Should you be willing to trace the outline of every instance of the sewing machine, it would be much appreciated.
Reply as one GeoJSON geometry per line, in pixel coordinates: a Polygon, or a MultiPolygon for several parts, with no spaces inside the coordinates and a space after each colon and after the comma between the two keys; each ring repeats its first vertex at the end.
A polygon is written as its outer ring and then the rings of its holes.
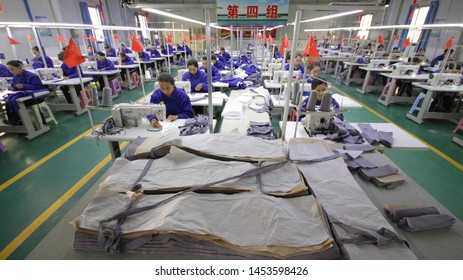
{"type": "Polygon", "coordinates": [[[451,84],[455,85],[459,85],[461,84],[462,74],[452,73],[431,73],[427,82],[428,84],[432,86],[441,86],[451,84]]]}
{"type": "Polygon", "coordinates": [[[97,62],[95,61],[86,61],[81,64],[81,67],[83,71],[90,70],[96,70],[98,69],[97,62]]]}
{"type": "Polygon", "coordinates": [[[392,74],[407,75],[417,74],[419,70],[420,66],[421,65],[409,65],[401,63],[398,63],[393,65],[393,70],[392,74]]]}
{"type": "Polygon", "coordinates": [[[49,80],[58,79],[62,77],[63,75],[62,69],[60,68],[40,68],[35,70],[36,74],[40,77],[40,79],[44,81],[49,80]]]}
{"type": "Polygon", "coordinates": [[[278,71],[274,71],[273,76],[273,81],[276,83],[281,83],[284,81],[282,80],[287,80],[289,76],[289,71],[277,70],[278,71]]]}
{"type": "Polygon", "coordinates": [[[138,127],[141,123],[141,119],[149,115],[155,115],[159,121],[164,121],[166,118],[166,109],[165,104],[137,104],[121,103],[114,106],[111,110],[113,119],[116,127],[138,127]]]}
{"type": "Polygon", "coordinates": [[[380,68],[387,67],[389,65],[390,61],[388,60],[376,59],[372,59],[369,64],[368,67],[376,68],[380,68]]]}
{"type": "Polygon", "coordinates": [[[320,111],[318,107],[315,111],[307,111],[305,114],[307,115],[300,121],[310,136],[317,134],[331,132],[334,130],[335,126],[334,127],[333,117],[337,115],[337,112],[331,111],[328,112],[320,111]]]}
{"type": "Polygon", "coordinates": [[[0,91],[8,90],[9,86],[8,80],[3,78],[0,78],[0,91]]]}
{"type": "MultiPolygon", "coordinates": [[[[175,81],[175,87],[182,89],[186,92],[184,93],[190,94],[191,92],[191,82],[189,81],[175,81]]],[[[159,84],[157,81],[154,85],[154,90],[156,90],[160,88],[159,84]]]]}

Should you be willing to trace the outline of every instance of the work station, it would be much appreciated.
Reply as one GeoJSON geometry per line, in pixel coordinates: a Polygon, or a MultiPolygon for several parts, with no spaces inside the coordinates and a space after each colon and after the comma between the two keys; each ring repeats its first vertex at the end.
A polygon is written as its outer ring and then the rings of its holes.
{"type": "Polygon", "coordinates": [[[4,0],[0,2],[0,62],[0,225],[0,260],[148,260],[153,259],[318,260],[463,260],[463,134],[462,16],[463,1],[441,0],[382,0],[350,1],[270,0],[253,2],[221,0],[188,1],[110,0],[4,0]]]}

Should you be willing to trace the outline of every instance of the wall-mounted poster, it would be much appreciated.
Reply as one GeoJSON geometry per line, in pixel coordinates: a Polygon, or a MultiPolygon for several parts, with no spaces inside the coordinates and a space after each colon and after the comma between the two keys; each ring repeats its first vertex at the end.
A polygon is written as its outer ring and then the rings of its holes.
{"type": "MultiPolygon", "coordinates": [[[[52,36],[52,32],[50,28],[37,28],[38,31],[41,36],[50,37],[52,36]]],[[[34,16],[36,22],[44,22],[44,23],[48,22],[48,20],[46,16],[34,16]]]]}

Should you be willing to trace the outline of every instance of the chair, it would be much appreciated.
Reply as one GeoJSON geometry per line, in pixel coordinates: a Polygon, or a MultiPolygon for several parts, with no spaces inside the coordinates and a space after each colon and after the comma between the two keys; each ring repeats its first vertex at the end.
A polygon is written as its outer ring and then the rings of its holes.
{"type": "MultiPolygon", "coordinates": [[[[426,96],[426,94],[422,93],[420,93],[413,104],[408,113],[408,114],[412,114],[416,111],[419,111],[421,109],[422,103],[426,96]]],[[[428,111],[431,104],[433,100],[432,98],[431,101],[426,110],[428,111]]]]}
{"type": "Polygon", "coordinates": [[[55,125],[59,124],[58,123],[51,109],[45,101],[35,105],[33,105],[30,107],[34,115],[35,120],[37,123],[38,130],[43,128],[43,124],[42,120],[41,113],[44,115],[45,119],[45,123],[54,122],[55,125]]]}
{"type": "Polygon", "coordinates": [[[137,72],[138,71],[134,71],[130,73],[131,77],[132,85],[138,87],[140,82],[140,78],[137,72]]]}
{"type": "Polygon", "coordinates": [[[462,117],[456,127],[453,131],[453,133],[457,133],[459,129],[460,130],[463,130],[463,117],[462,117]]]}
{"type": "MultiPolygon", "coordinates": [[[[391,82],[387,82],[387,84],[385,85],[383,89],[380,97],[381,99],[386,97],[388,90],[388,89],[390,86],[391,82]]],[[[393,91],[393,96],[397,95],[396,94],[396,90],[397,92],[398,85],[396,85],[394,90],[393,91]]]]}
{"type": "Polygon", "coordinates": [[[115,95],[117,96],[120,92],[122,95],[122,89],[120,84],[117,78],[113,78],[115,79],[109,80],[109,84],[112,91],[112,95],[114,96],[115,95]]]}

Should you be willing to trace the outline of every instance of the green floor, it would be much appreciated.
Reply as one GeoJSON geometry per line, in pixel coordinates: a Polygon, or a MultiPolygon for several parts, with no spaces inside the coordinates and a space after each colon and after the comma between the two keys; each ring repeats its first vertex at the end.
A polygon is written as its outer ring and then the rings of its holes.
{"type": "MultiPolygon", "coordinates": [[[[1,228],[0,243],[0,259],[24,259],[29,253],[61,218],[98,179],[109,168],[110,163],[98,168],[98,164],[110,153],[106,142],[98,143],[83,139],[83,133],[90,129],[87,113],[78,117],[69,112],[59,112],[55,115],[60,124],[52,126],[51,131],[33,140],[26,140],[21,134],[5,134],[0,138],[10,151],[0,154],[0,221],[1,228]],[[23,176],[16,178],[22,171],[38,162],[76,137],[81,137],[72,144],[23,176]],[[97,172],[92,176],[85,176],[91,172],[97,172]],[[68,193],[74,185],[74,193],[68,193]],[[13,184],[7,182],[11,179],[15,179],[13,184]]],[[[347,94],[434,147],[435,151],[389,151],[384,153],[405,171],[408,175],[445,206],[459,219],[463,221],[463,207],[460,201],[463,196],[463,148],[449,141],[455,124],[447,122],[429,122],[419,125],[405,118],[409,106],[395,105],[385,107],[376,102],[377,94],[360,95],[352,88],[340,86],[341,94],[347,94]],[[457,163],[453,164],[439,155],[439,151],[457,163]]],[[[345,113],[346,120],[353,122],[383,122],[381,118],[366,109],[359,109],[345,113]]],[[[142,97],[141,89],[137,88],[129,92],[125,90],[114,102],[120,103],[136,100],[142,97]]],[[[111,113],[104,111],[92,111],[94,123],[99,123],[111,113]]],[[[272,122],[278,133],[279,116],[272,116],[272,122]]],[[[151,92],[153,82],[144,84],[147,92],[151,92]]],[[[216,131],[220,128],[221,120],[218,119],[216,131]]],[[[215,112],[219,116],[221,112],[215,112]]]]}

